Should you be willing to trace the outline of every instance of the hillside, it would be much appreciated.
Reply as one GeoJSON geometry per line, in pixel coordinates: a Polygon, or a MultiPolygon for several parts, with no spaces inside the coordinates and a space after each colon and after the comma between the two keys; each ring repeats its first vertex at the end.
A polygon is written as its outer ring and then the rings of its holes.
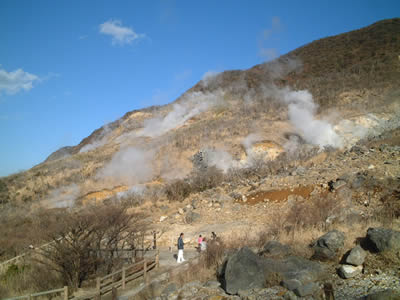
{"type": "Polygon", "coordinates": [[[157,194],[171,181],[183,178],[192,171],[193,156],[201,150],[207,154],[207,163],[226,173],[230,169],[241,169],[249,167],[256,157],[267,161],[272,160],[282,153],[296,152],[305,145],[322,149],[327,146],[337,149],[349,148],[359,139],[380,132],[386,128],[396,128],[398,120],[400,89],[400,18],[382,21],[361,29],[315,41],[280,57],[276,60],[244,70],[226,71],[203,79],[174,102],[163,107],[152,107],[127,113],[120,119],[96,130],[78,145],[63,148],[50,155],[45,161],[29,170],[0,179],[0,203],[4,205],[59,207],[104,200],[122,192],[149,187],[157,194]]]}

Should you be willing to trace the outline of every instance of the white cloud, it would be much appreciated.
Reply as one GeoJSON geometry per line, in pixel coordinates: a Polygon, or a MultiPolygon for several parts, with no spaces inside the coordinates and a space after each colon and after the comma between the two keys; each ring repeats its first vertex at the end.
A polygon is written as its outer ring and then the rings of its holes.
{"type": "Polygon", "coordinates": [[[33,88],[33,83],[36,81],[40,81],[40,78],[36,75],[26,72],[21,69],[18,69],[14,71],[8,72],[4,69],[0,69],[0,93],[4,91],[8,94],[14,94],[22,90],[28,91],[33,88]]]}
{"type": "Polygon", "coordinates": [[[263,31],[263,37],[265,40],[271,37],[271,35],[272,35],[281,31],[282,31],[283,26],[281,21],[279,17],[275,16],[274,18],[273,16],[271,23],[271,27],[263,31]]]}
{"type": "Polygon", "coordinates": [[[111,20],[99,25],[99,33],[112,36],[112,45],[120,45],[131,44],[135,40],[145,37],[145,34],[138,34],[132,28],[122,26],[122,22],[118,20],[111,20]]]}

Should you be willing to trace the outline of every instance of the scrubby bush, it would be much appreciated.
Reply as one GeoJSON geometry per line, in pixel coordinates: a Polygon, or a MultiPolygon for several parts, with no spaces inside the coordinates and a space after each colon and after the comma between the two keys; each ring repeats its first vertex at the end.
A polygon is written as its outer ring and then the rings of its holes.
{"type": "Polygon", "coordinates": [[[213,166],[201,170],[197,169],[192,172],[187,178],[183,179],[178,179],[173,181],[166,185],[165,189],[165,193],[167,197],[170,201],[182,201],[191,194],[194,193],[202,192],[206,190],[211,189],[219,185],[223,182],[224,176],[222,171],[213,166]]]}

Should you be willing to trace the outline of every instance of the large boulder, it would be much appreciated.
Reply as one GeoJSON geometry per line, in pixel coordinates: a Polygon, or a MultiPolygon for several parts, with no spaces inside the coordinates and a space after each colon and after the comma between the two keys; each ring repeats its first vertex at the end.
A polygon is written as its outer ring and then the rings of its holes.
{"type": "Polygon", "coordinates": [[[289,246],[285,245],[282,244],[277,241],[268,241],[263,247],[261,251],[260,250],[259,255],[262,255],[270,257],[283,257],[288,256],[291,252],[291,250],[289,246]]]}
{"type": "Polygon", "coordinates": [[[323,277],[326,273],[325,267],[321,264],[317,262],[308,260],[300,257],[294,256],[290,256],[284,259],[265,259],[264,266],[265,264],[265,273],[274,272],[280,274],[284,280],[294,279],[298,280],[303,284],[305,284],[323,279],[323,277]]]}
{"type": "Polygon", "coordinates": [[[383,228],[369,228],[367,231],[367,241],[374,251],[378,252],[398,250],[400,249],[400,232],[389,229],[383,228]]]}
{"type": "Polygon", "coordinates": [[[226,292],[229,294],[236,294],[240,290],[245,290],[264,287],[265,282],[264,269],[264,264],[263,259],[258,256],[247,247],[243,247],[228,259],[224,272],[224,280],[223,284],[226,292]]]}
{"type": "MultiPolygon", "coordinates": [[[[229,257],[227,259],[222,269],[218,271],[221,282],[223,287],[228,294],[237,294],[239,290],[246,290],[266,287],[272,279],[279,278],[279,282],[273,283],[278,284],[282,281],[289,285],[295,280],[299,282],[301,286],[306,286],[310,283],[322,280],[327,273],[324,266],[317,262],[308,260],[300,257],[292,256],[282,259],[264,258],[257,255],[248,248],[244,247],[229,257]]],[[[293,289],[298,286],[292,286],[293,289]]]]}
{"type": "Polygon", "coordinates": [[[366,251],[361,248],[361,246],[357,245],[357,246],[350,250],[349,254],[348,255],[345,259],[345,261],[346,263],[351,265],[358,266],[363,264],[366,256],[367,255],[366,251]]]}
{"type": "Polygon", "coordinates": [[[344,233],[336,230],[334,230],[327,233],[322,236],[315,242],[313,247],[314,249],[314,253],[313,258],[320,260],[332,260],[337,256],[339,249],[343,248],[345,238],[344,233]]]}

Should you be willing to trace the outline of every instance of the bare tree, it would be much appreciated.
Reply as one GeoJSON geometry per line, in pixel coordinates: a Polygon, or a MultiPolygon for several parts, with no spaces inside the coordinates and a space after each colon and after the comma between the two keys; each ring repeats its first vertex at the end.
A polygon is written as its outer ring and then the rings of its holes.
{"type": "Polygon", "coordinates": [[[119,252],[129,245],[132,249],[133,237],[140,231],[145,229],[138,221],[138,216],[133,214],[128,214],[125,208],[112,205],[110,206],[95,206],[80,212],[67,212],[58,218],[57,222],[43,222],[48,226],[52,226],[52,230],[48,230],[47,234],[51,241],[47,246],[41,249],[42,256],[39,261],[45,264],[51,269],[60,273],[64,281],[64,283],[76,288],[81,287],[82,283],[101,268],[107,273],[111,272],[119,252]]]}

